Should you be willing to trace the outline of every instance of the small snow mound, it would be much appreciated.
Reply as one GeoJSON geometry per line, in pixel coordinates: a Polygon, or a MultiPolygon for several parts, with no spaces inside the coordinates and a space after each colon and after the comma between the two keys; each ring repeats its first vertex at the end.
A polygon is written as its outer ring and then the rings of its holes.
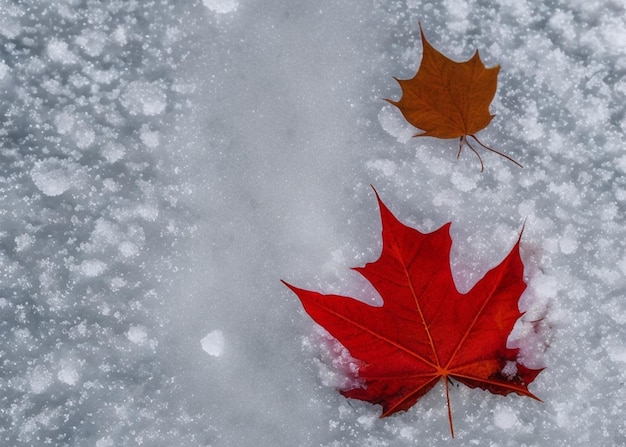
{"type": "Polygon", "coordinates": [[[2,61],[0,61],[0,81],[2,81],[9,76],[11,68],[7,65],[2,61]]]}
{"type": "Polygon", "coordinates": [[[214,330],[201,339],[200,343],[203,350],[208,354],[215,357],[218,357],[222,355],[224,349],[225,341],[223,333],[221,330],[214,330]]]}
{"type": "Polygon", "coordinates": [[[76,120],[74,116],[71,112],[67,111],[62,111],[57,114],[53,117],[53,121],[55,125],[57,132],[62,135],[68,134],[73,128],[76,120]]]}
{"type": "Polygon", "coordinates": [[[46,368],[42,366],[36,366],[32,371],[29,378],[29,384],[32,392],[36,394],[40,394],[44,392],[52,383],[52,376],[46,368]]]}
{"type": "Polygon", "coordinates": [[[114,163],[120,160],[124,157],[125,153],[125,148],[121,144],[117,144],[106,144],[102,150],[101,155],[110,163],[114,163]]]}
{"type": "Polygon", "coordinates": [[[367,414],[359,416],[357,420],[357,422],[365,428],[368,429],[372,429],[375,423],[378,418],[377,414],[371,413],[372,414],[367,414]]]}
{"type": "Polygon", "coordinates": [[[90,260],[86,260],[81,263],[80,270],[83,275],[87,277],[96,277],[101,275],[107,268],[107,264],[99,260],[91,259],[90,260]]]}
{"type": "Polygon", "coordinates": [[[73,133],[74,141],[79,149],[85,149],[89,147],[95,140],[96,135],[93,129],[83,124],[74,129],[73,133]]]}
{"type": "Polygon", "coordinates": [[[501,407],[495,411],[494,418],[494,424],[498,427],[505,430],[514,427],[518,423],[518,419],[516,414],[511,408],[501,407]]]}
{"type": "Polygon", "coordinates": [[[405,143],[409,141],[416,133],[415,129],[408,124],[401,116],[401,115],[390,106],[384,106],[380,111],[378,115],[378,119],[381,126],[388,134],[397,139],[398,142],[405,143]]]}
{"type": "Polygon", "coordinates": [[[146,146],[151,148],[155,148],[159,146],[160,138],[160,134],[158,131],[154,131],[150,130],[149,126],[143,125],[140,131],[140,139],[146,146]]]}
{"type": "Polygon", "coordinates": [[[530,281],[530,287],[535,291],[536,296],[540,296],[548,299],[555,298],[559,289],[559,285],[556,278],[548,275],[538,275],[530,281]]]}
{"type": "Polygon", "coordinates": [[[22,27],[20,23],[19,16],[20,15],[19,10],[12,10],[12,8],[8,8],[8,3],[4,3],[3,6],[2,14],[0,14],[0,34],[10,40],[18,37],[22,31],[22,27]]]}
{"type": "Polygon", "coordinates": [[[132,257],[136,256],[139,252],[139,247],[135,244],[129,241],[124,241],[119,244],[118,248],[121,255],[126,258],[132,257]]]}
{"type": "Polygon", "coordinates": [[[23,234],[16,237],[15,240],[16,251],[19,252],[26,250],[32,246],[35,242],[35,237],[29,234],[23,234]]]}
{"type": "Polygon", "coordinates": [[[144,326],[131,326],[127,334],[127,337],[131,342],[139,345],[145,343],[147,340],[147,332],[144,326]]]}
{"type": "Polygon", "coordinates": [[[610,359],[615,362],[619,362],[626,363],[626,347],[622,346],[609,346],[607,349],[608,354],[610,359]]]}
{"type": "Polygon", "coordinates": [[[468,177],[456,171],[454,171],[451,176],[451,183],[459,190],[463,192],[469,192],[477,187],[476,179],[468,177]]]}
{"type": "Polygon", "coordinates": [[[559,241],[559,245],[562,253],[568,255],[574,254],[577,250],[578,246],[577,235],[576,229],[571,224],[566,227],[563,235],[559,241]]]}
{"type": "Polygon", "coordinates": [[[132,115],[138,115],[153,116],[161,114],[165,111],[167,103],[167,97],[163,87],[159,83],[142,81],[133,81],[127,85],[120,99],[122,106],[132,115]]]}
{"type": "Polygon", "coordinates": [[[47,196],[58,196],[70,189],[76,179],[76,175],[80,171],[80,167],[75,163],[54,158],[37,162],[30,173],[32,180],[40,191],[47,196]]]}
{"type": "Polygon", "coordinates": [[[235,0],[203,0],[204,6],[214,12],[219,14],[223,14],[232,12],[236,10],[238,6],[238,2],[235,0]]]}
{"type": "Polygon", "coordinates": [[[508,378],[512,378],[516,376],[518,369],[515,361],[510,361],[505,364],[505,365],[502,370],[502,374],[508,378]]]}
{"type": "Polygon", "coordinates": [[[316,340],[314,344],[320,347],[319,357],[315,362],[318,367],[318,376],[322,384],[325,386],[346,390],[363,387],[363,381],[359,378],[358,373],[360,366],[362,365],[360,361],[352,357],[347,349],[324,329],[320,327],[316,327],[316,340]]]}
{"type": "Polygon", "coordinates": [[[77,384],[79,380],[80,376],[79,372],[75,368],[73,365],[66,365],[58,372],[57,377],[59,381],[68,385],[72,386],[77,384]]]}
{"type": "Polygon", "coordinates": [[[85,30],[81,35],[76,38],[76,42],[80,47],[88,56],[95,57],[100,55],[104,49],[106,43],[108,38],[104,32],[96,30],[85,30]]]}
{"type": "Polygon", "coordinates": [[[96,441],[96,447],[114,447],[115,443],[111,438],[107,436],[108,437],[101,438],[96,441]]]}
{"type": "Polygon", "coordinates": [[[366,163],[367,168],[373,170],[377,170],[381,172],[384,176],[389,177],[393,176],[396,173],[397,169],[396,163],[391,160],[381,159],[371,160],[366,163]]]}
{"type": "Polygon", "coordinates": [[[79,149],[85,149],[91,145],[95,140],[96,137],[94,129],[87,123],[75,115],[72,111],[66,110],[58,113],[53,119],[54,124],[58,133],[61,135],[67,135],[73,139],[79,149]]]}
{"type": "Polygon", "coordinates": [[[466,33],[470,26],[468,16],[471,10],[467,2],[465,2],[454,0],[444,0],[443,4],[447,10],[449,19],[448,28],[452,31],[458,32],[460,34],[466,33]]]}
{"type": "Polygon", "coordinates": [[[47,48],[47,52],[49,57],[52,61],[61,63],[62,64],[71,64],[77,62],[77,58],[75,54],[71,52],[69,48],[67,43],[56,39],[52,39],[48,44],[47,48]]]}

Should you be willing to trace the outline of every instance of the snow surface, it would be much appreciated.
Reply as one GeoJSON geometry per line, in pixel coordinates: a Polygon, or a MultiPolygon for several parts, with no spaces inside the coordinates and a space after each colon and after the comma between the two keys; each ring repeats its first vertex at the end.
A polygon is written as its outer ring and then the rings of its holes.
{"type": "Polygon", "coordinates": [[[0,3],[0,86],[2,111],[0,169],[0,444],[8,446],[393,446],[438,445],[549,446],[626,445],[626,238],[623,214],[626,203],[626,6],[622,0],[398,0],[394,1],[226,0],[173,1],[5,0],[0,3]],[[546,367],[529,389],[543,400],[496,396],[459,385],[450,391],[457,438],[451,442],[442,386],[438,386],[409,411],[379,420],[380,407],[343,398],[334,387],[345,385],[344,371],[356,367],[347,354],[312,323],[280,277],[302,287],[355,296],[376,304],[380,297],[350,268],[377,259],[380,248],[380,225],[371,183],[402,221],[428,232],[452,220],[452,265],[459,289],[466,290],[511,249],[523,225],[522,252],[529,286],[519,305],[527,312],[510,339],[531,367],[546,367]],[[500,63],[499,88],[491,109],[497,116],[479,138],[522,162],[524,170],[493,154],[484,153],[485,173],[468,149],[456,160],[456,141],[409,138],[415,132],[383,98],[400,97],[394,77],[411,78],[421,55],[418,20],[435,47],[458,60],[469,58],[477,48],[488,67],[500,63]]]}

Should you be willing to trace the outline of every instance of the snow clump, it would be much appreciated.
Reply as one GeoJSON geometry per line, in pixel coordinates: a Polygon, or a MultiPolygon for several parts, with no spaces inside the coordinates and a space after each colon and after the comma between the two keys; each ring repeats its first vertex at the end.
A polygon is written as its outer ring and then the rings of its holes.
{"type": "Polygon", "coordinates": [[[235,0],[203,0],[204,6],[214,12],[219,14],[223,14],[232,12],[236,10],[238,6],[238,2],[235,0]]]}
{"type": "Polygon", "coordinates": [[[225,341],[223,333],[221,330],[214,330],[201,339],[201,346],[204,351],[209,355],[215,357],[220,357],[222,354],[224,349],[225,341]]]}

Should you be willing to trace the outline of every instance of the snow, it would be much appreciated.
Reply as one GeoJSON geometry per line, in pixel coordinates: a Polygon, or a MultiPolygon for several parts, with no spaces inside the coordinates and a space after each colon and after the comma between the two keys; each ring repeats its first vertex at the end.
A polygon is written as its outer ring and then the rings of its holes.
{"type": "Polygon", "coordinates": [[[214,12],[219,14],[223,14],[232,12],[236,10],[238,6],[238,2],[234,0],[203,0],[203,4],[210,10],[214,12]]]}
{"type": "Polygon", "coordinates": [[[467,290],[506,255],[523,229],[521,247],[528,287],[519,304],[525,315],[516,325],[508,344],[520,348],[526,365],[546,368],[529,388],[544,402],[516,396],[502,397],[462,386],[450,387],[452,409],[458,445],[539,446],[625,445],[626,357],[625,137],[626,127],[626,7],[619,1],[420,0],[313,2],[303,0],[77,1],[13,1],[0,3],[0,110],[0,444],[10,446],[56,445],[61,446],[402,446],[450,444],[444,387],[440,384],[406,412],[379,420],[380,407],[343,398],[335,388],[349,386],[344,373],[358,367],[346,352],[314,324],[279,278],[309,289],[355,296],[375,305],[381,298],[350,268],[377,259],[380,248],[380,223],[371,184],[401,221],[427,232],[452,221],[452,267],[459,290],[467,290]],[[500,64],[499,87],[490,111],[496,116],[478,138],[524,164],[523,170],[495,154],[481,152],[486,172],[469,149],[456,158],[457,141],[412,137],[416,132],[384,98],[399,99],[397,81],[414,75],[421,54],[418,21],[435,47],[459,60],[468,58],[478,49],[487,66],[500,64]]]}
{"type": "Polygon", "coordinates": [[[72,64],[77,62],[77,58],[70,50],[67,42],[61,41],[57,39],[52,39],[48,44],[47,48],[49,57],[52,61],[61,63],[62,64],[72,64]]]}
{"type": "Polygon", "coordinates": [[[157,83],[141,81],[132,81],[126,86],[121,95],[121,103],[131,115],[135,115],[142,114],[148,116],[158,115],[164,112],[167,104],[167,98],[163,87],[157,83]]]}
{"type": "Polygon", "coordinates": [[[204,337],[200,341],[202,348],[208,355],[216,357],[220,357],[224,351],[225,339],[222,330],[213,330],[204,337]]]}
{"type": "Polygon", "coordinates": [[[512,429],[515,425],[519,423],[518,418],[515,411],[510,408],[504,407],[500,405],[497,405],[494,414],[494,425],[499,428],[503,430],[507,430],[512,429]]]}
{"type": "Polygon", "coordinates": [[[48,158],[48,159],[37,161],[34,167],[31,171],[31,177],[33,182],[42,193],[48,196],[58,196],[69,190],[77,180],[82,169],[81,166],[73,162],[56,158],[48,158]]]}
{"type": "Polygon", "coordinates": [[[130,341],[136,344],[142,344],[147,341],[147,337],[146,328],[142,326],[132,326],[129,330],[127,336],[130,341]]]}

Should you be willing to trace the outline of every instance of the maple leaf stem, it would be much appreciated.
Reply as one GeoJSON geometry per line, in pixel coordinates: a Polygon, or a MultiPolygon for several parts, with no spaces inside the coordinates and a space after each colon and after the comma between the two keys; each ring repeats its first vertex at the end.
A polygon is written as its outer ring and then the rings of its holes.
{"type": "Polygon", "coordinates": [[[445,384],[447,407],[449,421],[451,434],[452,438],[454,438],[454,431],[452,415],[450,402],[449,391],[449,382],[447,379],[447,375],[444,380],[445,384]]]}
{"type": "Polygon", "coordinates": [[[457,154],[457,159],[459,158],[464,144],[466,144],[474,153],[478,158],[480,162],[481,166],[481,172],[485,171],[484,170],[484,165],[482,159],[479,154],[475,149],[469,142],[467,139],[467,136],[463,136],[460,138],[459,149],[459,150],[457,154]]]}
{"type": "MultiPolygon", "coordinates": [[[[521,168],[523,168],[523,165],[522,165],[511,157],[493,148],[488,146],[483,143],[474,135],[468,135],[470,136],[481,146],[486,149],[503,157],[507,159],[515,164],[521,168]]],[[[467,139],[467,136],[461,138],[465,138],[465,143],[476,152],[472,147],[467,139]]],[[[482,166],[482,162],[481,160],[481,164],[482,166]]]]}

